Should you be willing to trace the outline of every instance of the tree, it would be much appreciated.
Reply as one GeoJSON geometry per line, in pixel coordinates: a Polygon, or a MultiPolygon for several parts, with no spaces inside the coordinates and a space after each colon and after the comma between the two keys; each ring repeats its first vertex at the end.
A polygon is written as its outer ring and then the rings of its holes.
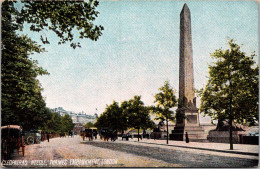
{"type": "Polygon", "coordinates": [[[236,44],[232,39],[228,43],[230,49],[224,50],[219,49],[215,51],[211,56],[217,61],[209,66],[209,79],[205,89],[202,94],[200,109],[200,111],[207,115],[211,116],[212,119],[216,119],[220,120],[227,119],[229,120],[230,136],[230,149],[233,150],[232,131],[232,123],[234,122],[242,124],[246,121],[251,124],[254,124],[258,119],[258,104],[259,96],[258,98],[259,89],[258,85],[259,81],[258,77],[259,73],[259,68],[253,59],[255,55],[253,54],[250,56],[246,56],[245,53],[240,51],[240,46],[236,44]]]}
{"type": "MultiPolygon", "coordinates": [[[[73,35],[72,31],[77,30],[80,38],[88,38],[92,40],[97,40],[99,36],[101,36],[103,28],[102,26],[95,26],[93,23],[98,14],[95,8],[99,5],[97,1],[90,0],[89,2],[79,1],[23,1],[19,2],[13,1],[6,1],[2,2],[2,14],[1,21],[2,41],[1,45],[2,59],[1,66],[2,72],[1,77],[2,81],[1,85],[2,89],[2,125],[13,124],[21,125],[25,129],[39,128],[46,121],[45,117],[47,116],[45,101],[41,94],[42,88],[36,76],[49,74],[48,72],[37,65],[37,61],[30,59],[29,56],[35,52],[39,53],[44,52],[44,49],[39,45],[26,36],[17,34],[18,30],[22,31],[25,23],[30,24],[30,30],[40,32],[47,29],[56,33],[56,34],[60,39],[59,44],[70,42],[71,47],[75,48],[81,45],[77,42],[73,41],[75,35],[73,35]]],[[[47,37],[41,35],[40,38],[44,44],[49,43],[47,37]]]]}
{"type": "Polygon", "coordinates": [[[106,112],[109,120],[109,129],[114,130],[112,131],[116,130],[116,131],[121,128],[120,119],[120,115],[121,117],[122,112],[120,108],[118,103],[114,101],[112,101],[114,102],[110,105],[106,107],[105,114],[106,112]]]}
{"type": "Polygon", "coordinates": [[[51,118],[46,121],[44,125],[43,130],[47,131],[48,132],[60,132],[62,130],[61,117],[58,113],[54,112],[51,113],[51,118]]]}
{"type": "Polygon", "coordinates": [[[41,125],[45,119],[45,112],[44,114],[46,108],[44,99],[41,94],[42,89],[39,82],[36,78],[39,74],[40,75],[48,74],[48,72],[37,65],[37,62],[27,57],[35,52],[41,52],[44,50],[42,48],[26,36],[18,36],[15,31],[19,25],[9,21],[12,20],[11,13],[15,13],[15,8],[8,8],[8,6],[3,3],[2,12],[2,45],[1,76],[2,84],[1,82],[2,92],[2,125],[15,124],[20,125],[26,130],[33,129],[31,128],[37,129],[41,125]]]}
{"type": "Polygon", "coordinates": [[[51,119],[52,113],[51,109],[46,107],[38,111],[36,116],[34,116],[32,121],[30,122],[34,124],[34,127],[31,127],[27,129],[33,129],[31,128],[37,129],[41,129],[41,131],[44,127],[46,122],[50,119],[51,119]]]}
{"type": "Polygon", "coordinates": [[[97,120],[94,124],[94,126],[98,128],[99,129],[104,128],[108,128],[109,126],[109,121],[107,113],[103,112],[97,119],[97,120]]]}
{"type": "Polygon", "coordinates": [[[154,122],[150,120],[149,112],[149,108],[145,107],[142,101],[140,96],[134,96],[134,99],[132,99],[128,101],[123,101],[120,106],[117,102],[113,101],[112,105],[107,105],[106,109],[105,110],[98,118],[94,126],[98,128],[98,129],[103,128],[108,128],[112,130],[117,130],[115,131],[121,130],[122,132],[128,128],[134,127],[132,128],[138,129],[138,141],[139,139],[139,132],[140,128],[144,129],[151,128],[154,126],[154,122]]]}
{"type": "Polygon", "coordinates": [[[165,81],[164,86],[163,86],[160,88],[159,89],[160,92],[155,95],[155,99],[156,107],[153,109],[155,113],[157,116],[157,118],[163,120],[163,121],[166,120],[167,132],[167,145],[168,143],[168,135],[169,137],[168,130],[168,121],[171,120],[171,121],[175,120],[174,112],[170,109],[172,108],[176,106],[177,106],[177,100],[174,94],[176,94],[170,86],[168,81],[165,81]]]}
{"type": "Polygon", "coordinates": [[[118,130],[122,131],[127,129],[127,120],[124,113],[122,108],[121,108],[117,102],[113,101],[114,102],[110,105],[107,105],[107,106],[104,113],[100,116],[95,124],[95,126],[100,128],[103,127],[107,127],[112,130],[114,130],[117,132],[118,130]]]}
{"type": "MultiPolygon", "coordinates": [[[[18,4],[14,1],[5,1],[1,4],[7,8],[3,8],[2,12],[9,12],[9,16],[8,21],[13,23],[15,30],[23,30],[23,24],[26,23],[30,24],[30,30],[33,31],[39,32],[43,31],[47,29],[54,32],[61,40],[57,44],[62,44],[67,42],[71,42],[71,47],[75,48],[80,46],[80,42],[74,42],[74,36],[76,36],[73,31],[77,29],[79,39],[88,38],[96,41],[98,37],[102,35],[101,31],[104,29],[103,26],[99,26],[92,24],[95,20],[99,13],[96,8],[99,4],[99,2],[95,0],[89,0],[89,2],[79,1],[54,1],[49,0],[45,1],[22,1],[18,4]],[[18,6],[21,8],[18,11],[18,6]]],[[[48,37],[41,35],[40,37],[41,41],[45,44],[49,44],[48,37]]],[[[2,30],[8,27],[2,25],[2,30]]]]}
{"type": "Polygon", "coordinates": [[[138,130],[138,142],[139,140],[139,131],[141,128],[144,129],[152,127],[153,123],[150,118],[149,111],[148,107],[145,107],[144,104],[141,100],[141,96],[134,96],[134,98],[130,100],[129,99],[127,110],[128,108],[128,119],[129,127],[132,127],[138,130]]]}
{"type": "Polygon", "coordinates": [[[123,101],[120,106],[121,111],[122,113],[120,118],[121,118],[120,120],[121,124],[121,128],[122,132],[121,133],[123,134],[125,129],[126,131],[129,126],[129,116],[128,118],[129,113],[128,109],[129,105],[128,101],[123,101]]]}
{"type": "Polygon", "coordinates": [[[86,128],[94,127],[94,124],[91,122],[87,122],[89,123],[85,123],[84,126],[86,128]]]}
{"type": "Polygon", "coordinates": [[[69,132],[73,130],[74,126],[73,122],[71,118],[68,114],[66,114],[62,117],[61,118],[61,130],[64,132],[69,132]]]}

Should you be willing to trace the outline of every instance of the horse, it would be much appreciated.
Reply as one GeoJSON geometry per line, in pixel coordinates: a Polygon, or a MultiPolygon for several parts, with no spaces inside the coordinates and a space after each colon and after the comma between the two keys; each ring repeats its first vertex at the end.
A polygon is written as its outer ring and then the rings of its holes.
{"type": "Polygon", "coordinates": [[[108,141],[110,137],[110,136],[109,132],[106,132],[106,134],[105,132],[103,136],[104,140],[104,141],[108,141]]]}
{"type": "Polygon", "coordinates": [[[89,131],[85,133],[85,137],[90,139],[88,140],[91,141],[93,140],[93,132],[91,131],[89,131]]]}
{"type": "Polygon", "coordinates": [[[85,134],[82,130],[80,133],[81,138],[82,136],[83,142],[85,139],[85,134]]]}
{"type": "Polygon", "coordinates": [[[97,131],[93,131],[93,136],[95,139],[96,141],[97,137],[97,131]]]}
{"type": "Polygon", "coordinates": [[[109,137],[111,137],[111,141],[115,141],[117,138],[117,132],[115,131],[113,132],[111,132],[111,136],[109,137]]]}
{"type": "Polygon", "coordinates": [[[64,132],[60,133],[60,139],[62,137],[66,137],[64,132]]]}
{"type": "Polygon", "coordinates": [[[91,141],[93,140],[93,133],[92,129],[86,129],[84,130],[86,131],[82,132],[83,140],[84,142],[85,137],[90,139],[88,140],[91,141]]]}
{"type": "Polygon", "coordinates": [[[100,131],[99,136],[100,134],[100,139],[103,140],[104,139],[105,141],[105,136],[107,135],[108,131],[108,130],[103,129],[101,130],[100,131]]]}
{"type": "Polygon", "coordinates": [[[111,141],[115,141],[117,138],[117,133],[112,131],[108,132],[104,135],[104,141],[109,141],[107,140],[111,139],[111,141]]]}

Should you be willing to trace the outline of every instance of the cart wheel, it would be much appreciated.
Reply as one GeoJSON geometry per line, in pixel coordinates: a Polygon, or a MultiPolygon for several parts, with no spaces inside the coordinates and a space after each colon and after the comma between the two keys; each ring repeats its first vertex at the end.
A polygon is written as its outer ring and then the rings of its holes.
{"type": "Polygon", "coordinates": [[[30,144],[28,145],[33,144],[34,144],[34,138],[31,136],[30,135],[27,139],[27,144],[30,144]]]}

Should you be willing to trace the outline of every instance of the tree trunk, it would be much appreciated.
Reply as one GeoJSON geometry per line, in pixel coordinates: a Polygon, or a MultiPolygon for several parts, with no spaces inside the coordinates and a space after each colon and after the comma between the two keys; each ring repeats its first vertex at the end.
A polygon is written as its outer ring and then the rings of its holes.
{"type": "Polygon", "coordinates": [[[230,150],[233,150],[233,141],[232,134],[233,136],[232,131],[232,121],[230,117],[229,121],[229,125],[230,139],[230,150]]]}
{"type": "Polygon", "coordinates": [[[169,141],[168,134],[169,136],[168,131],[168,119],[166,119],[167,132],[167,145],[168,143],[168,139],[169,141]]]}
{"type": "Polygon", "coordinates": [[[229,119],[229,136],[230,150],[233,150],[233,139],[232,126],[232,120],[233,122],[232,117],[231,113],[230,112],[229,119]]]}
{"type": "Polygon", "coordinates": [[[139,141],[139,127],[138,129],[138,143],[139,141]]]}

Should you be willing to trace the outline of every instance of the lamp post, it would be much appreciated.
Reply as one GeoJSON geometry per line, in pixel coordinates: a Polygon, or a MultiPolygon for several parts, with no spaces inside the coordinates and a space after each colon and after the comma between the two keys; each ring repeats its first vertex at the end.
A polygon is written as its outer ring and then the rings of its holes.
{"type": "Polygon", "coordinates": [[[233,73],[234,72],[230,72],[228,81],[227,81],[229,88],[229,96],[228,94],[229,100],[229,109],[228,107],[229,111],[229,136],[230,146],[230,150],[233,150],[233,139],[232,135],[233,137],[232,131],[233,133],[232,126],[233,119],[232,106],[232,83],[231,76],[233,73]]]}

